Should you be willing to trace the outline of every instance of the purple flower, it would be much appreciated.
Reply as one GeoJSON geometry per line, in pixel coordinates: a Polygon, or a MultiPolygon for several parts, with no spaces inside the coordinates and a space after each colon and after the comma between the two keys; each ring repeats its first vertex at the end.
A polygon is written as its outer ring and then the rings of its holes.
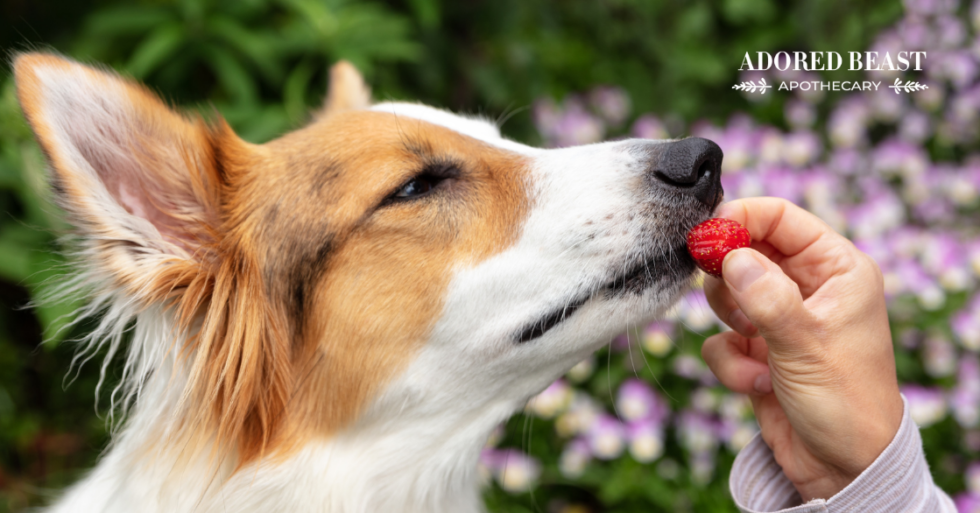
{"type": "Polygon", "coordinates": [[[938,46],[942,48],[955,48],[959,47],[966,41],[967,33],[965,23],[959,18],[948,14],[939,17],[934,21],[937,29],[938,46]]]}
{"type": "Polygon", "coordinates": [[[583,438],[576,438],[566,444],[560,457],[559,462],[559,469],[563,476],[570,478],[576,478],[582,475],[586,467],[592,458],[589,442],[583,438]]]}
{"type": "Polygon", "coordinates": [[[698,388],[691,394],[690,401],[691,407],[695,410],[707,414],[715,413],[719,406],[720,402],[719,396],[709,387],[702,386],[698,388]]]}
{"type": "Polygon", "coordinates": [[[532,113],[532,117],[539,133],[547,139],[553,139],[555,135],[555,130],[560,117],[560,113],[557,106],[554,101],[549,98],[543,98],[534,102],[532,113]]]}
{"type": "Polygon", "coordinates": [[[664,444],[662,430],[662,425],[654,419],[643,419],[630,422],[626,425],[626,436],[629,443],[629,452],[636,460],[642,463],[649,463],[659,458],[663,452],[664,444]]]}
{"type": "Polygon", "coordinates": [[[691,290],[675,307],[675,315],[681,319],[686,327],[692,331],[700,333],[722,324],[708,304],[706,299],[702,290],[691,290]]]}
{"type": "Polygon", "coordinates": [[[756,162],[760,164],[778,165],[783,163],[784,157],[784,146],[786,134],[779,130],[771,127],[760,127],[756,132],[754,140],[754,157],[756,162]]]}
{"type": "Polygon", "coordinates": [[[617,412],[624,420],[631,421],[648,420],[656,424],[662,424],[669,413],[669,408],[661,397],[644,381],[634,378],[629,378],[620,387],[617,394],[616,403],[617,412]]]}
{"type": "Polygon", "coordinates": [[[941,107],[946,96],[944,88],[934,87],[918,92],[914,98],[915,103],[921,108],[926,111],[934,111],[941,107]]]}
{"type": "Polygon", "coordinates": [[[723,174],[727,172],[738,172],[752,164],[756,153],[755,142],[752,129],[733,129],[730,127],[724,131],[711,138],[721,147],[725,155],[725,158],[722,164],[723,168],[723,174]]]}
{"type": "Polygon", "coordinates": [[[660,321],[649,324],[645,329],[642,335],[642,342],[643,348],[653,355],[658,357],[662,357],[669,353],[673,346],[672,335],[674,331],[674,324],[666,321],[660,321]]]}
{"type": "Polygon", "coordinates": [[[975,206],[980,198],[980,166],[973,164],[955,171],[950,172],[944,176],[943,188],[946,195],[958,206],[975,206]]]}
{"type": "Polygon", "coordinates": [[[565,412],[560,415],[556,420],[555,427],[558,434],[563,437],[569,437],[589,432],[596,420],[602,412],[602,409],[592,397],[581,391],[574,391],[572,397],[570,404],[565,412]]]}
{"type": "Polygon", "coordinates": [[[631,102],[629,96],[623,89],[616,87],[603,86],[595,89],[590,93],[589,97],[590,103],[595,111],[610,125],[616,127],[620,126],[624,122],[631,112],[631,102]]]}
{"type": "Polygon", "coordinates": [[[891,190],[880,189],[866,194],[863,202],[850,208],[846,212],[847,222],[854,237],[860,239],[877,237],[901,226],[905,220],[905,207],[901,200],[891,190]]]}
{"type": "Polygon", "coordinates": [[[710,373],[700,358],[687,354],[683,354],[675,357],[673,361],[673,370],[675,374],[688,379],[696,380],[700,380],[705,373],[710,373]]]}
{"type": "Polygon", "coordinates": [[[970,493],[980,495],[980,461],[974,461],[967,466],[965,474],[965,478],[967,489],[970,493]]]}
{"type": "Polygon", "coordinates": [[[872,257],[880,267],[886,267],[892,260],[893,255],[890,250],[889,247],[882,237],[872,237],[868,238],[855,239],[853,242],[858,249],[872,257]]]}
{"type": "Polygon", "coordinates": [[[900,281],[905,290],[915,295],[919,305],[924,309],[928,311],[934,311],[940,309],[945,305],[946,295],[936,281],[927,275],[917,263],[906,261],[896,266],[897,273],[900,281]]]}
{"type": "Polygon", "coordinates": [[[809,163],[821,155],[822,144],[818,136],[814,133],[810,131],[797,131],[787,135],[784,139],[783,150],[783,155],[784,161],[793,166],[797,167],[801,167],[809,163]]]}
{"type": "Polygon", "coordinates": [[[969,492],[964,492],[954,497],[954,503],[957,509],[958,513],[980,513],[980,494],[976,494],[969,492]]]}
{"type": "Polygon", "coordinates": [[[719,412],[723,419],[735,421],[743,420],[749,417],[752,412],[751,402],[747,396],[743,394],[731,393],[726,393],[722,398],[719,407],[719,412]]]}
{"type": "Polygon", "coordinates": [[[912,110],[903,116],[899,122],[899,135],[906,140],[915,143],[920,143],[927,139],[932,133],[932,124],[930,118],[927,114],[917,110],[912,110]]]}
{"type": "Polygon", "coordinates": [[[760,430],[758,424],[754,421],[744,421],[740,422],[730,421],[725,421],[723,427],[721,437],[728,447],[733,453],[737,453],[748,444],[751,440],[760,430]]]}
{"type": "Polygon", "coordinates": [[[527,405],[526,410],[541,418],[550,419],[566,410],[572,399],[572,391],[567,382],[562,379],[558,379],[537,395],[531,398],[527,405]]]}
{"type": "Polygon", "coordinates": [[[580,98],[573,96],[568,96],[559,108],[551,99],[538,100],[534,106],[533,117],[538,130],[549,145],[561,147],[585,144],[599,141],[605,136],[605,124],[598,118],[587,111],[580,98]]]}
{"type": "Polygon", "coordinates": [[[677,431],[682,445],[689,451],[694,454],[708,452],[714,452],[719,443],[719,425],[713,418],[706,414],[688,409],[681,412],[677,421],[677,431]]]}
{"type": "MultiPolygon", "coordinates": [[[[944,198],[936,197],[927,197],[918,202],[914,205],[913,210],[915,217],[927,224],[937,225],[945,223],[950,221],[954,218],[956,211],[952,203],[944,198]]],[[[910,184],[908,188],[913,190],[924,191],[924,188],[915,186],[910,184]]]]}
{"type": "Polygon", "coordinates": [[[811,127],[816,120],[816,108],[810,103],[793,99],[787,101],[784,109],[784,114],[787,121],[792,127],[801,129],[811,127]]]}
{"type": "Polygon", "coordinates": [[[940,233],[933,236],[929,243],[925,245],[921,254],[921,260],[925,269],[933,275],[938,277],[941,284],[946,290],[961,291],[968,289],[974,283],[971,275],[963,246],[955,236],[949,233],[940,233]]]}
{"type": "Polygon", "coordinates": [[[541,466],[538,460],[516,449],[485,449],[481,454],[481,463],[486,466],[504,490],[513,493],[525,492],[531,488],[537,480],[541,472],[541,466]]]}
{"type": "MultiPolygon", "coordinates": [[[[838,205],[843,199],[840,192],[843,185],[840,177],[830,172],[825,166],[815,166],[802,173],[801,180],[803,184],[803,194],[809,209],[818,216],[831,211],[838,213],[838,205]]],[[[836,230],[839,228],[832,223],[836,230]]],[[[838,229],[843,230],[843,225],[838,229]]]]}
{"type": "Polygon", "coordinates": [[[802,199],[804,183],[802,182],[800,174],[791,169],[783,168],[770,168],[759,173],[759,178],[765,189],[765,194],[768,196],[780,197],[796,204],[800,204],[802,199]]]}
{"type": "Polygon", "coordinates": [[[608,460],[615,459],[621,455],[625,447],[625,429],[621,421],[607,414],[600,414],[593,423],[587,435],[590,451],[597,459],[608,460]]]}
{"type": "Polygon", "coordinates": [[[892,94],[876,94],[871,96],[870,105],[872,113],[876,119],[886,122],[894,122],[901,118],[907,107],[906,97],[892,94]]]}
{"type": "Polygon", "coordinates": [[[855,95],[842,100],[832,113],[828,122],[828,135],[835,146],[849,148],[858,146],[865,141],[869,115],[869,111],[866,101],[860,96],[855,95]]]}
{"type": "Polygon", "coordinates": [[[566,373],[566,377],[573,383],[582,383],[592,375],[595,369],[595,362],[594,357],[590,356],[574,366],[566,373]]]}
{"type": "Polygon", "coordinates": [[[900,139],[893,138],[882,142],[875,149],[872,156],[872,169],[876,172],[889,177],[893,176],[912,177],[923,174],[927,168],[929,163],[925,150],[900,139]]]}
{"type": "Polygon", "coordinates": [[[957,386],[951,393],[949,402],[955,418],[960,425],[966,428],[980,427],[980,359],[975,355],[965,356],[961,357],[957,374],[957,386]]]}
{"type": "Polygon", "coordinates": [[[573,146],[592,143],[602,140],[605,134],[605,127],[601,120],[589,113],[579,103],[570,103],[563,114],[559,118],[554,128],[554,144],[559,147],[573,146]]]}
{"type": "Polygon", "coordinates": [[[972,393],[965,388],[957,388],[950,392],[949,402],[955,418],[958,424],[965,428],[973,428],[980,427],[980,394],[972,393]]]}
{"type": "Polygon", "coordinates": [[[710,482],[715,469],[716,457],[714,452],[697,452],[692,455],[690,463],[691,473],[691,478],[694,483],[701,486],[705,485],[710,482]]]}
{"type": "Polygon", "coordinates": [[[943,377],[952,375],[956,371],[957,357],[957,353],[952,343],[943,336],[937,334],[926,338],[924,344],[923,361],[926,372],[933,377],[943,377]]]}
{"type": "Polygon", "coordinates": [[[868,164],[863,153],[853,148],[838,148],[831,153],[828,164],[831,170],[842,176],[848,176],[863,173],[867,170],[868,164]]]}
{"type": "MultiPolygon", "coordinates": [[[[965,252],[967,255],[974,272],[977,276],[980,276],[980,238],[967,243],[965,252]]],[[[980,303],[980,301],[976,302],[980,303]]]]}
{"type": "Polygon", "coordinates": [[[908,401],[910,415],[920,428],[927,427],[945,418],[947,411],[947,406],[943,391],[937,387],[926,387],[919,385],[908,384],[901,386],[901,391],[908,401]]]}
{"type": "MultiPolygon", "coordinates": [[[[934,48],[935,37],[931,29],[926,22],[924,18],[916,16],[908,16],[897,24],[898,33],[903,40],[904,46],[910,49],[919,49],[934,48]]],[[[909,3],[923,4],[937,1],[939,0],[912,0],[906,2],[908,8],[909,3]]]]}
{"type": "Polygon", "coordinates": [[[668,139],[670,136],[666,127],[658,118],[650,114],[646,114],[637,119],[632,126],[631,132],[634,137],[659,140],[664,139],[668,139]]]}
{"type": "Polygon", "coordinates": [[[629,350],[633,337],[631,333],[627,332],[619,335],[615,337],[611,343],[611,349],[616,352],[621,352],[629,350]]]}
{"type": "Polygon", "coordinates": [[[980,311],[976,308],[972,308],[968,306],[954,315],[951,321],[951,327],[958,340],[963,347],[971,351],[980,351],[980,311]]]}
{"type": "MultiPolygon", "coordinates": [[[[926,70],[929,78],[935,82],[947,80],[958,90],[963,89],[973,83],[979,71],[976,61],[968,50],[954,50],[943,52],[935,52],[930,54],[931,59],[928,63],[926,70]]],[[[966,91],[967,102],[975,102],[972,91],[966,91]]]]}

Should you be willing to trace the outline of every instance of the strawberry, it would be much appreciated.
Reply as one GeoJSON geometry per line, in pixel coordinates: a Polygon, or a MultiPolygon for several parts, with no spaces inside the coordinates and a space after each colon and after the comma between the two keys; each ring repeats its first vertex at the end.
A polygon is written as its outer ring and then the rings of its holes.
{"type": "Polygon", "coordinates": [[[751,242],[751,236],[747,229],[737,222],[722,218],[713,218],[699,224],[689,231],[687,237],[687,247],[698,266],[708,274],[720,278],[722,274],[722,264],[725,257],[732,250],[749,246],[751,242]]]}

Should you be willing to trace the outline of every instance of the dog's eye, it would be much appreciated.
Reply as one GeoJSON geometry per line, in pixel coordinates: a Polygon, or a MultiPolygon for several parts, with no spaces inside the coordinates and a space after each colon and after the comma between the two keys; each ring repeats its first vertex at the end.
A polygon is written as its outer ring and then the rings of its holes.
{"type": "Polygon", "coordinates": [[[424,195],[428,193],[438,185],[444,178],[428,175],[421,175],[413,178],[399,188],[390,198],[394,200],[399,200],[408,199],[424,195]]]}
{"type": "Polygon", "coordinates": [[[452,161],[441,162],[431,163],[425,167],[416,175],[402,185],[385,199],[382,206],[397,202],[414,200],[428,195],[445,184],[448,180],[457,179],[460,175],[460,167],[452,161]]]}

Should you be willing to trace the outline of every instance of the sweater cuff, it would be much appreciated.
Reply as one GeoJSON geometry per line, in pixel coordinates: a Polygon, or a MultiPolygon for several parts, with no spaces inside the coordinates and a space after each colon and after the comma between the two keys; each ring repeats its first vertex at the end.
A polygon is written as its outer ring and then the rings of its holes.
{"type": "Polygon", "coordinates": [[[743,513],[829,513],[859,511],[869,513],[881,513],[898,511],[927,512],[956,511],[949,497],[935,487],[922,450],[922,444],[918,428],[911,418],[907,401],[903,396],[904,410],[902,423],[893,440],[870,466],[850,484],[829,500],[815,499],[804,505],[795,488],[782,471],[761,436],[757,435],[737,456],[731,472],[730,489],[736,505],[743,513]]]}

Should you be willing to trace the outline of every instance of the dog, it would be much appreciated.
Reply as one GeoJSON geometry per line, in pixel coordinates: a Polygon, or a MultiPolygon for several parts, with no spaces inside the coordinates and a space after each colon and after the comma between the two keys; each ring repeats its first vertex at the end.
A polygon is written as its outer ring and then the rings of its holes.
{"type": "Polygon", "coordinates": [[[631,139],[560,149],[537,149],[503,138],[494,124],[415,103],[372,103],[369,90],[354,67],[341,61],[332,68],[325,106],[303,127],[264,145],[247,144],[216,114],[209,120],[177,113],[146,88],[112,72],[41,52],[16,55],[14,65],[18,99],[47,159],[53,196],[71,223],[79,274],[68,286],[92,299],[80,316],[98,315],[99,324],[82,346],[83,355],[102,346],[126,354],[122,382],[113,394],[126,419],[96,467],[50,508],[55,512],[482,512],[478,458],[490,432],[554,380],[625,328],[661,315],[690,285],[696,266],[684,247],[687,230],[710,217],[723,195],[719,181],[723,153],[714,142],[697,138],[663,141],[631,139]]]}

